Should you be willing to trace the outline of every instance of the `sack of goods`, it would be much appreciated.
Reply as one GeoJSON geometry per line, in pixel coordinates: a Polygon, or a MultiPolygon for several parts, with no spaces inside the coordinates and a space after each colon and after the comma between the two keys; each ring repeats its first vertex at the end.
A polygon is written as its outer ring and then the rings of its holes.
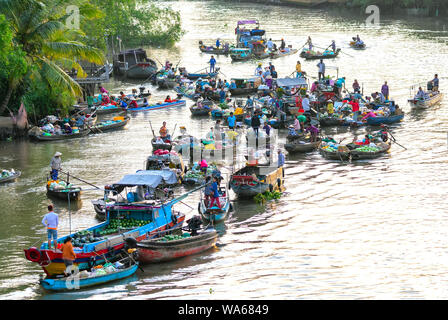
{"type": "Polygon", "coordinates": [[[11,176],[15,173],[14,170],[9,171],[7,170],[2,170],[1,174],[1,178],[6,178],[11,176]]]}

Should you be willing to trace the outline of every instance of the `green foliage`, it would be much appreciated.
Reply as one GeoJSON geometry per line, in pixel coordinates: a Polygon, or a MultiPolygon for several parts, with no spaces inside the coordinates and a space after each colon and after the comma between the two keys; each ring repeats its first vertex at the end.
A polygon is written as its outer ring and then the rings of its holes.
{"type": "Polygon", "coordinates": [[[269,191],[264,192],[266,193],[261,194],[261,193],[256,195],[254,198],[254,200],[258,203],[263,203],[267,201],[276,200],[281,198],[282,193],[278,191],[271,192],[269,191]]]}

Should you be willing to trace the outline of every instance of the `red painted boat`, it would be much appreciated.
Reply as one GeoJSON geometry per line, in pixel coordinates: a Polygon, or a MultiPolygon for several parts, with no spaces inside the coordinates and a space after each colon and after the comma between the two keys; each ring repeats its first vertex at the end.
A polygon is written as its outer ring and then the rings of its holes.
{"type": "Polygon", "coordinates": [[[197,234],[183,239],[167,241],[155,240],[144,240],[137,243],[139,261],[144,264],[146,263],[150,263],[167,261],[187,256],[208,250],[216,244],[218,236],[217,231],[212,227],[197,234]]]}

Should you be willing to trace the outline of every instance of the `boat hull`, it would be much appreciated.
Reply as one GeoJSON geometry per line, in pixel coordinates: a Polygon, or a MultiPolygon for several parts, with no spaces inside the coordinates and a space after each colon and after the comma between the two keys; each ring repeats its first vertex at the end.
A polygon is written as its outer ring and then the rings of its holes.
{"type": "Polygon", "coordinates": [[[14,181],[16,179],[21,176],[21,172],[20,171],[16,171],[15,174],[9,177],[5,178],[0,178],[0,184],[3,183],[14,181]]]}
{"type": "Polygon", "coordinates": [[[293,143],[286,143],[284,146],[286,150],[290,153],[301,153],[310,152],[314,150],[319,146],[320,142],[321,141],[318,141],[314,142],[308,142],[303,144],[293,143]]]}
{"type": "Polygon", "coordinates": [[[130,108],[129,108],[125,110],[132,113],[137,112],[141,112],[146,111],[157,110],[170,107],[179,107],[187,105],[185,100],[179,100],[175,102],[166,103],[162,103],[154,105],[152,105],[144,107],[130,108]]]}
{"type": "Polygon", "coordinates": [[[139,260],[142,264],[147,264],[151,263],[169,261],[195,254],[205,251],[211,248],[216,244],[218,237],[218,233],[214,230],[212,230],[198,235],[183,239],[164,242],[158,241],[143,241],[138,243],[137,245],[139,260]]]}

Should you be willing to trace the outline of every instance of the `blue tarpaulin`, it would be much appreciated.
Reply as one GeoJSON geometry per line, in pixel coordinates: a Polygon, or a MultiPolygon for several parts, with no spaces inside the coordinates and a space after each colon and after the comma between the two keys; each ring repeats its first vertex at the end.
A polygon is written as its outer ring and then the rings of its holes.
{"type": "Polygon", "coordinates": [[[126,175],[118,182],[113,184],[116,186],[148,186],[152,188],[155,188],[164,181],[167,184],[173,184],[177,183],[178,179],[175,173],[168,169],[166,170],[144,170],[138,171],[133,174],[126,175]]]}
{"type": "Polygon", "coordinates": [[[283,78],[279,79],[276,79],[277,85],[280,87],[289,87],[302,86],[306,86],[307,84],[307,82],[305,78],[283,78]]]}

